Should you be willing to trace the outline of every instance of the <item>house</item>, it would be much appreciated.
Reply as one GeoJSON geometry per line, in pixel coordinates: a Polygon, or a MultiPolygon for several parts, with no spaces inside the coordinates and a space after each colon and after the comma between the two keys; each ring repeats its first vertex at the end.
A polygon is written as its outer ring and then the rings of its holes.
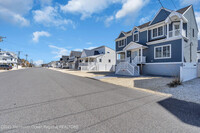
{"type": "Polygon", "coordinates": [[[62,58],[60,58],[61,68],[69,68],[68,64],[69,58],[69,56],[62,56],[62,58]]]}
{"type": "Polygon", "coordinates": [[[102,46],[89,50],[85,49],[82,51],[81,58],[79,59],[81,63],[79,63],[79,68],[80,70],[93,71],[113,71],[115,67],[116,61],[116,59],[115,50],[112,49],[108,47],[104,46],[102,46]]]}
{"type": "Polygon", "coordinates": [[[197,59],[199,63],[200,61],[200,40],[198,40],[198,44],[197,53],[197,59]]]}
{"type": "Polygon", "coordinates": [[[61,67],[60,61],[50,61],[52,62],[48,63],[48,67],[59,68],[61,67]]]}
{"type": "Polygon", "coordinates": [[[175,11],[164,8],[160,9],[152,20],[139,26],[135,26],[131,31],[125,32],[121,32],[115,41],[116,43],[117,64],[116,69],[116,74],[131,75],[136,75],[145,74],[152,75],[175,76],[180,76],[180,66],[183,66],[184,63],[196,63],[197,55],[197,47],[198,29],[193,7],[192,5],[183,8],[175,11]]]}
{"type": "Polygon", "coordinates": [[[68,65],[69,69],[78,69],[79,63],[80,60],[78,60],[81,56],[82,52],[78,51],[71,51],[68,62],[68,65]]]}
{"type": "Polygon", "coordinates": [[[11,65],[14,67],[18,66],[17,65],[18,59],[17,55],[13,52],[5,51],[0,51],[0,64],[4,64],[11,65]]]}

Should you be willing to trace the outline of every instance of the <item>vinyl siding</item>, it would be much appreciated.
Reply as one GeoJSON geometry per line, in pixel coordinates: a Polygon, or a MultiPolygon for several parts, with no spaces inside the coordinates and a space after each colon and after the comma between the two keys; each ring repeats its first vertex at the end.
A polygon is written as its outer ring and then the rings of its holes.
{"type": "Polygon", "coordinates": [[[152,63],[167,62],[181,62],[182,60],[182,39],[178,39],[180,40],[175,40],[161,43],[150,45],[149,44],[147,49],[144,49],[144,56],[146,56],[146,62],[148,63],[152,63]],[[171,58],[165,59],[154,59],[154,48],[157,46],[168,45],[166,44],[171,44],[171,58]]]}

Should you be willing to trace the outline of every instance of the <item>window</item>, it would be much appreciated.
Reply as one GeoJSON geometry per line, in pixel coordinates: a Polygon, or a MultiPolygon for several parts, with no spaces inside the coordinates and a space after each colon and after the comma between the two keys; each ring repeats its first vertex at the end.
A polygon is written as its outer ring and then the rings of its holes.
{"type": "Polygon", "coordinates": [[[135,31],[133,35],[134,41],[134,42],[138,42],[139,40],[139,32],[137,31],[135,31]]]}
{"type": "Polygon", "coordinates": [[[174,32],[175,36],[179,36],[180,32],[180,24],[178,23],[174,23],[175,34],[174,32]]]}
{"type": "Polygon", "coordinates": [[[164,33],[163,26],[156,28],[152,30],[152,38],[160,37],[160,36],[164,35],[164,33]]]}
{"type": "Polygon", "coordinates": [[[123,47],[125,44],[125,39],[123,40],[118,41],[118,47],[123,47]]]}
{"type": "Polygon", "coordinates": [[[165,46],[161,46],[155,47],[154,51],[154,55],[155,59],[167,58],[171,58],[171,45],[163,45],[165,46]]]}
{"type": "Polygon", "coordinates": [[[157,37],[157,28],[155,29],[153,29],[153,37],[157,37]]]}
{"type": "Polygon", "coordinates": [[[108,62],[111,63],[111,60],[109,58],[108,62]]]}
{"type": "Polygon", "coordinates": [[[163,27],[159,27],[158,30],[158,36],[164,35],[163,34],[163,27]]]}
{"type": "Polygon", "coordinates": [[[99,62],[102,62],[102,59],[99,59],[99,62]]]}

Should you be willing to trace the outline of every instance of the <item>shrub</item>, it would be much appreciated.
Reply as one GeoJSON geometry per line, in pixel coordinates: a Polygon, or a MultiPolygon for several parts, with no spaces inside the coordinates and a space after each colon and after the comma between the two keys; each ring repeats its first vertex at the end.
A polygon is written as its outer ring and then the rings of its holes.
{"type": "Polygon", "coordinates": [[[173,81],[168,84],[167,85],[171,88],[177,87],[177,86],[182,84],[182,83],[178,77],[176,77],[173,81]]]}

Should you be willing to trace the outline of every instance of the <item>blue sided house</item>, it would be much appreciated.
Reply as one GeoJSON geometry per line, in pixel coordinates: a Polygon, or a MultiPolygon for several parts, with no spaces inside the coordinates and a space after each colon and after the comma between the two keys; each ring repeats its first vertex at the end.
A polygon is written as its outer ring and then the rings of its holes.
{"type": "Polygon", "coordinates": [[[117,56],[116,65],[116,74],[137,76],[141,74],[148,75],[176,76],[180,76],[180,66],[182,66],[186,63],[197,63],[198,32],[198,28],[194,12],[192,5],[183,8],[175,11],[163,8],[160,9],[155,16],[151,21],[141,25],[134,27],[131,31],[125,32],[121,32],[115,41],[116,43],[116,52],[117,56]]]}

